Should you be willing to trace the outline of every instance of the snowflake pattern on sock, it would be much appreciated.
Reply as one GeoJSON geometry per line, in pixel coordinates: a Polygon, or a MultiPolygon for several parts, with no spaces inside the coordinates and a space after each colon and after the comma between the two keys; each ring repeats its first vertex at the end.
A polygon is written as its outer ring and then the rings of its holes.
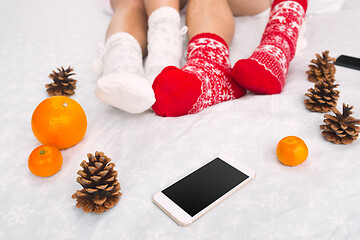
{"type": "Polygon", "coordinates": [[[305,16],[305,12],[302,6],[298,2],[292,1],[284,1],[274,6],[270,13],[270,17],[261,41],[260,45],[254,52],[250,58],[256,61],[263,66],[277,78],[282,80],[281,83],[283,83],[287,72],[290,61],[293,59],[296,51],[296,45],[300,29],[305,16]]]}
{"type": "Polygon", "coordinates": [[[123,72],[132,73],[138,75],[142,77],[144,76],[142,53],[141,48],[138,42],[131,34],[124,32],[118,32],[114,34],[106,41],[104,53],[103,53],[101,58],[102,64],[102,77],[112,73],[117,72],[123,72]]]}
{"type": "Polygon", "coordinates": [[[230,73],[231,64],[229,58],[229,49],[225,44],[215,39],[204,37],[200,37],[191,42],[188,47],[188,62],[183,66],[182,71],[195,74],[201,82],[201,93],[193,107],[188,113],[190,114],[197,113],[208,107],[224,101],[235,99],[235,93],[233,86],[229,80],[232,81],[230,73]]]}
{"type": "Polygon", "coordinates": [[[156,76],[167,66],[173,66],[180,67],[180,64],[182,56],[182,38],[183,38],[180,27],[180,15],[176,9],[169,7],[161,7],[151,14],[148,21],[148,55],[145,62],[145,73],[148,81],[152,84],[156,76]]]}

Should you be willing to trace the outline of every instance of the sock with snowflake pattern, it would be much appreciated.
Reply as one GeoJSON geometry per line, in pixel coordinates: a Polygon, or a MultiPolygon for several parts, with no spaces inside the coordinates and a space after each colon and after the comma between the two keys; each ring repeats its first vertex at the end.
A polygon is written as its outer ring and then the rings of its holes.
{"type": "Polygon", "coordinates": [[[272,5],[269,19],[263,35],[260,44],[249,58],[240,60],[233,66],[232,74],[237,83],[244,88],[258,94],[276,94],[281,92],[285,84],[285,80],[289,65],[295,54],[297,41],[300,28],[303,22],[307,8],[307,0],[275,0],[272,5]]]}
{"type": "Polygon", "coordinates": [[[231,67],[229,57],[229,50],[225,41],[220,37],[211,33],[203,33],[197,35],[190,40],[188,47],[187,63],[180,69],[173,66],[166,67],[156,78],[153,84],[156,101],[152,108],[157,115],[162,116],[178,116],[196,113],[208,107],[218,103],[238,98],[244,95],[246,91],[238,86],[232,78],[231,73],[231,67]]]}
{"type": "Polygon", "coordinates": [[[156,76],[167,66],[173,66],[180,67],[182,56],[182,33],[180,27],[180,15],[178,11],[171,7],[161,7],[153,12],[148,19],[148,47],[147,45],[148,55],[145,62],[144,70],[147,80],[152,84],[156,76]]]}

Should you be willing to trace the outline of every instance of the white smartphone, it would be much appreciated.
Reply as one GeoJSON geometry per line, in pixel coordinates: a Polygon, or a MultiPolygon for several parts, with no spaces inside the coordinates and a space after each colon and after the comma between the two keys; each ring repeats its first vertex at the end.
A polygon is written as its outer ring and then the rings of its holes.
{"type": "Polygon", "coordinates": [[[218,157],[193,172],[171,185],[161,191],[154,194],[153,199],[154,203],[158,206],[174,220],[181,225],[187,225],[193,222],[209,210],[243,186],[254,178],[255,178],[255,172],[251,169],[243,165],[239,162],[228,158],[218,157]]]}

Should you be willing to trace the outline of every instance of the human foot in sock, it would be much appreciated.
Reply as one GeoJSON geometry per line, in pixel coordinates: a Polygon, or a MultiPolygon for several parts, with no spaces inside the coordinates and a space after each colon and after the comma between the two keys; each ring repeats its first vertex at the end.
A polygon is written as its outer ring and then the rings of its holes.
{"type": "Polygon", "coordinates": [[[99,79],[95,90],[96,96],[102,101],[112,106],[131,113],[140,113],[150,108],[155,101],[154,94],[150,84],[145,78],[142,61],[142,54],[140,46],[136,39],[130,34],[123,32],[113,34],[106,42],[105,49],[101,60],[102,62],[102,75],[99,79]]]}
{"type": "Polygon", "coordinates": [[[148,19],[148,47],[147,45],[148,55],[145,62],[145,74],[148,81],[152,84],[156,76],[167,66],[172,66],[179,67],[182,56],[182,36],[180,28],[180,15],[178,11],[171,7],[161,7],[153,12],[148,19]]]}
{"type": "Polygon", "coordinates": [[[275,0],[272,5],[269,20],[264,32],[260,45],[256,49],[250,58],[237,61],[232,70],[232,74],[237,83],[242,87],[255,93],[262,94],[276,94],[281,92],[285,84],[285,79],[289,65],[295,54],[296,48],[296,44],[298,37],[300,28],[303,22],[307,8],[307,0],[275,0]]]}
{"type": "Polygon", "coordinates": [[[244,95],[246,91],[238,86],[231,77],[229,54],[228,46],[223,39],[215,34],[208,33],[204,33],[194,36],[189,43],[188,50],[187,62],[181,69],[171,66],[164,69],[156,78],[153,85],[156,101],[152,108],[157,115],[162,116],[178,116],[196,113],[212,105],[225,101],[238,98],[244,95]]]}

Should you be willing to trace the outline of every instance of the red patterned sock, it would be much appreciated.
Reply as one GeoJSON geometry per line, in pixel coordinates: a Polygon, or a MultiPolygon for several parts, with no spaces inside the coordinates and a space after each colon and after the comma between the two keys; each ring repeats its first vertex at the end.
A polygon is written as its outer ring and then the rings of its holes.
{"type": "Polygon", "coordinates": [[[240,86],[255,93],[262,94],[275,94],[281,92],[285,83],[285,79],[289,65],[295,54],[297,41],[300,28],[303,22],[307,8],[307,0],[275,0],[272,5],[269,20],[264,32],[260,45],[256,49],[250,58],[237,61],[232,71],[232,75],[240,86]]]}
{"type": "Polygon", "coordinates": [[[212,105],[225,101],[238,98],[244,95],[246,91],[238,86],[232,78],[231,73],[231,67],[229,57],[229,50],[225,41],[220,37],[214,34],[208,33],[204,33],[194,36],[189,43],[188,50],[187,62],[181,69],[171,66],[165,68],[156,78],[153,85],[156,101],[152,108],[157,115],[166,117],[173,116],[178,116],[196,113],[212,105]]]}

